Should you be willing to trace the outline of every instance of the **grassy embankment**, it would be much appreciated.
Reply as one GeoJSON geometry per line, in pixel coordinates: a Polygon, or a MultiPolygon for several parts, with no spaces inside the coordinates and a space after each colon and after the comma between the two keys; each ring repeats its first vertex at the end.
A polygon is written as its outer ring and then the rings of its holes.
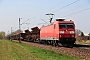
{"type": "Polygon", "coordinates": [[[65,55],[56,53],[52,51],[42,49],[31,46],[29,46],[25,44],[20,43],[12,42],[8,40],[0,40],[0,60],[81,60],[83,59],[79,59],[75,57],[65,55]]]}

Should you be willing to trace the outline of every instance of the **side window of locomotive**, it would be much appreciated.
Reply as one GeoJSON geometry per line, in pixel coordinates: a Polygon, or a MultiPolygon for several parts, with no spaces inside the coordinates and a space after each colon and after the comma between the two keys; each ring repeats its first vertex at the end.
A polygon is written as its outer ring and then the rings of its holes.
{"type": "Polygon", "coordinates": [[[61,24],[60,23],[59,28],[66,28],[66,24],[61,24]]]}
{"type": "Polygon", "coordinates": [[[74,25],[72,24],[67,24],[67,28],[74,28],[74,25]]]}
{"type": "Polygon", "coordinates": [[[55,30],[56,26],[54,23],[54,28],[55,30]]]}

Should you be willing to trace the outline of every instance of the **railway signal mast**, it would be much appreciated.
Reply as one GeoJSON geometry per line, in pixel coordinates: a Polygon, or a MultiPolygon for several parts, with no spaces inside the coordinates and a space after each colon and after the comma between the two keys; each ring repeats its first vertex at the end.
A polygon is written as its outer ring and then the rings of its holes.
{"type": "Polygon", "coordinates": [[[48,15],[50,17],[50,21],[49,21],[51,24],[53,17],[54,14],[50,13],[45,15],[48,15]]]}

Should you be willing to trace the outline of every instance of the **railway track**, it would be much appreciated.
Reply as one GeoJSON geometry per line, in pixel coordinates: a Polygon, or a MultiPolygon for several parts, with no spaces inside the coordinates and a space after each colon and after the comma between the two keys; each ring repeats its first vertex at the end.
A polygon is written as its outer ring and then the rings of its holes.
{"type": "MultiPolygon", "coordinates": [[[[69,48],[61,46],[59,48],[58,46],[54,47],[55,46],[41,44],[29,42],[22,41],[22,43],[23,43],[33,46],[44,49],[54,51],[61,54],[65,54],[73,56],[80,58],[82,58],[86,60],[90,60],[90,46],[88,45],[83,45],[75,44],[73,48],[69,48]]],[[[16,40],[12,40],[17,42],[19,41],[16,40]]]]}

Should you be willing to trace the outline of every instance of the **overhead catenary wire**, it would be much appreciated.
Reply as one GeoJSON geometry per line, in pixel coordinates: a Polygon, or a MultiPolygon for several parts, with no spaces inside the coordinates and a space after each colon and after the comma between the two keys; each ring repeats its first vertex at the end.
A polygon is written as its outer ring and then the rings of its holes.
{"type": "Polygon", "coordinates": [[[21,24],[21,25],[26,23],[29,19],[27,20],[22,23],[21,24]]]}
{"type": "MultiPolygon", "coordinates": [[[[56,5],[48,10],[48,11],[54,9],[57,5],[61,4],[66,0],[64,0],[60,2],[56,5]]],[[[42,18],[38,18],[41,20],[46,23],[48,23],[44,20],[41,19],[45,17],[43,16],[42,18]]],[[[42,14],[41,13],[41,15],[42,15],[42,14]]]]}
{"type": "Polygon", "coordinates": [[[84,9],[74,13],[68,14],[70,15],[68,15],[62,17],[66,17],[79,13],[90,9],[90,7],[85,9],[84,9]]]}
{"type": "MultiPolygon", "coordinates": [[[[59,9],[53,12],[56,12],[69,6],[81,0],[77,0],[73,2],[59,9]]],[[[48,23],[44,20],[42,20],[42,18],[39,19],[43,21],[46,23],[48,23]]],[[[62,0],[62,2],[63,2],[63,1],[62,0]]]]}
{"type": "Polygon", "coordinates": [[[51,12],[54,13],[58,11],[67,7],[81,0],[77,0],[61,8],[56,10],[56,11],[51,12]]]}
{"type": "Polygon", "coordinates": [[[41,19],[43,21],[48,24],[45,20],[41,19]]]}
{"type": "MultiPolygon", "coordinates": [[[[69,11],[63,12],[62,13],[72,12],[71,11],[77,10],[77,9],[82,7],[85,6],[90,3],[90,2],[82,4],[81,5],[76,7],[76,8],[68,10],[69,11]]],[[[58,16],[59,16],[59,15],[58,14],[58,16]]]]}
{"type": "MultiPolygon", "coordinates": [[[[57,10],[52,12],[53,13],[57,12],[58,11],[67,7],[81,0],[77,0],[73,2],[57,10]]],[[[40,19],[41,19],[41,18],[40,17],[40,19]]],[[[45,21],[44,20],[44,22],[45,22],[45,21]]]]}
{"type": "Polygon", "coordinates": [[[65,0],[62,1],[58,3],[60,4],[58,4],[53,7],[48,10],[50,10],[55,9],[53,8],[57,7],[57,5],[64,3],[65,0]]]}

